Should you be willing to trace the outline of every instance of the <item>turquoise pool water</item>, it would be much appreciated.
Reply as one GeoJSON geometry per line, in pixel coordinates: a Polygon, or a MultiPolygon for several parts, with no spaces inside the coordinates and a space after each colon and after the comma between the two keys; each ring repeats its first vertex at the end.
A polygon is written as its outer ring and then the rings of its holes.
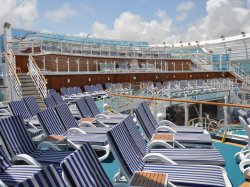
{"type": "MultiPolygon", "coordinates": [[[[235,162],[234,158],[234,154],[238,152],[242,148],[226,144],[215,142],[214,143],[215,147],[218,149],[226,161],[226,166],[225,168],[230,179],[233,185],[233,187],[237,187],[241,185],[244,181],[244,178],[239,169],[239,167],[237,163],[235,162]]],[[[102,167],[103,165],[104,169],[108,175],[108,177],[112,180],[113,177],[118,170],[119,168],[118,164],[114,159],[112,155],[108,157],[109,158],[102,162],[102,167]]]]}

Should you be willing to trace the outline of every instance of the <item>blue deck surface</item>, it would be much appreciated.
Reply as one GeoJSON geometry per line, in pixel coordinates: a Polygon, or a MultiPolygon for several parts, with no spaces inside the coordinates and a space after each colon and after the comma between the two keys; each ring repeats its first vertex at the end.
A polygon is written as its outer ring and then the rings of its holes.
{"type": "MultiPolygon", "coordinates": [[[[215,147],[218,149],[226,161],[226,170],[231,182],[232,182],[233,186],[233,187],[237,187],[241,185],[244,181],[244,178],[240,171],[238,164],[235,162],[234,158],[234,154],[238,152],[242,148],[226,144],[215,142],[214,143],[215,147]]],[[[119,168],[118,163],[114,160],[113,156],[110,156],[108,159],[102,162],[102,167],[103,165],[104,169],[108,175],[108,177],[109,177],[111,181],[112,179],[119,168]]]]}

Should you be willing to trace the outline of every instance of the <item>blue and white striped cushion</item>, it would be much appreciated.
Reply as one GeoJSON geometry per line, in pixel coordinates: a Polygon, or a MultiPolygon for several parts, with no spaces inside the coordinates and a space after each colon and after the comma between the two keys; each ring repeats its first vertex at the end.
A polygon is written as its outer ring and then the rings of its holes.
{"type": "Polygon", "coordinates": [[[45,130],[48,135],[60,135],[64,136],[66,134],[66,130],[55,111],[51,108],[50,108],[38,113],[37,115],[41,125],[42,125],[44,130],[45,130]]]}
{"type": "Polygon", "coordinates": [[[74,87],[75,92],[78,94],[83,94],[83,93],[80,87],[74,87]]]}
{"type": "Polygon", "coordinates": [[[61,164],[62,168],[65,173],[67,178],[71,184],[71,186],[80,187],[86,187],[90,186],[101,187],[111,187],[112,185],[98,160],[97,156],[93,149],[91,148],[90,144],[86,143],[87,144],[84,144],[77,150],[66,158],[61,164]]]}
{"type": "Polygon", "coordinates": [[[78,125],[70,110],[67,105],[67,104],[64,103],[64,104],[57,105],[55,108],[55,109],[63,124],[66,128],[67,129],[74,128],[78,128],[78,125]]]}
{"type": "Polygon", "coordinates": [[[206,166],[184,165],[163,165],[145,164],[143,171],[150,171],[154,172],[167,173],[168,175],[168,180],[178,186],[206,187],[225,187],[225,184],[220,167],[216,166],[206,166]]]}
{"type": "Polygon", "coordinates": [[[86,102],[83,97],[82,99],[81,97],[81,99],[76,100],[76,105],[82,117],[87,118],[94,118],[95,116],[93,115],[86,102]]]}
{"type": "Polygon", "coordinates": [[[17,184],[22,182],[28,178],[32,177],[33,175],[42,169],[43,168],[33,165],[13,165],[9,167],[3,172],[0,172],[0,180],[2,180],[5,184],[9,186],[13,186],[17,185],[17,184]]]}
{"type": "Polygon", "coordinates": [[[39,111],[40,113],[40,109],[38,104],[34,96],[26,96],[28,97],[24,97],[23,100],[31,115],[31,116],[35,116],[39,111]]]}
{"type": "Polygon", "coordinates": [[[52,108],[56,106],[57,105],[52,96],[50,96],[48,97],[43,99],[45,104],[46,104],[47,108],[52,108]]]}
{"type": "Polygon", "coordinates": [[[90,93],[94,92],[93,91],[89,85],[85,85],[84,88],[86,92],[90,93]]]}
{"type": "Polygon", "coordinates": [[[88,96],[84,97],[84,98],[87,104],[93,115],[93,116],[97,116],[95,115],[100,114],[100,112],[94,100],[91,96],[88,96]]]}
{"type": "Polygon", "coordinates": [[[32,153],[36,149],[34,144],[29,134],[25,128],[25,124],[20,116],[14,116],[0,120],[0,133],[7,147],[12,154],[13,155],[21,154],[23,153],[27,154],[32,153]]]}
{"type": "Polygon", "coordinates": [[[143,106],[144,110],[146,113],[148,117],[151,122],[155,127],[156,128],[159,126],[153,115],[148,106],[146,101],[144,101],[140,104],[143,106]]]}
{"type": "Polygon", "coordinates": [[[97,84],[96,85],[99,91],[104,91],[103,86],[99,83],[97,84]]]}
{"type": "Polygon", "coordinates": [[[151,122],[145,112],[142,106],[143,105],[139,105],[135,110],[134,108],[135,115],[136,113],[137,118],[139,121],[144,130],[144,131],[150,140],[152,138],[153,134],[154,134],[156,129],[154,125],[151,122]]]}
{"type": "Polygon", "coordinates": [[[44,168],[36,173],[31,177],[27,179],[20,184],[19,184],[15,187],[66,187],[66,185],[57,169],[54,165],[50,165],[45,168],[44,168]]]}
{"type": "Polygon", "coordinates": [[[55,93],[57,94],[53,94],[52,97],[57,105],[60,104],[65,103],[65,101],[64,101],[59,93],[55,93]]]}
{"type": "Polygon", "coordinates": [[[63,88],[60,88],[60,91],[63,96],[69,96],[71,94],[67,91],[69,90],[65,87],[61,87],[63,88]]]}
{"type": "Polygon", "coordinates": [[[22,100],[18,100],[20,101],[11,101],[9,104],[11,110],[13,114],[13,115],[17,116],[18,115],[22,117],[22,118],[26,120],[30,120],[32,117],[29,112],[27,108],[22,100]]]}
{"type": "Polygon", "coordinates": [[[120,162],[127,174],[127,175],[131,177],[135,171],[139,171],[144,167],[144,163],[141,158],[135,150],[133,146],[130,142],[125,133],[124,130],[120,124],[119,124],[114,127],[107,133],[110,144],[112,147],[112,149],[118,157],[120,162]]]}
{"type": "Polygon", "coordinates": [[[73,87],[68,87],[68,91],[70,95],[77,95],[77,93],[73,87]]]}
{"type": "Polygon", "coordinates": [[[130,136],[131,136],[132,140],[133,140],[140,151],[143,157],[144,156],[150,151],[148,151],[148,147],[146,142],[142,137],[140,133],[138,127],[137,129],[135,122],[134,124],[133,118],[134,117],[131,116],[127,117],[124,121],[124,128],[127,128],[124,130],[127,130],[129,134],[127,135],[130,136]]]}
{"type": "Polygon", "coordinates": [[[8,158],[7,157],[2,147],[2,145],[0,145],[0,172],[2,172],[6,170],[6,169],[12,165],[8,158]]]}
{"type": "Polygon", "coordinates": [[[48,89],[48,96],[52,96],[50,95],[57,93],[55,89],[48,89]]]}

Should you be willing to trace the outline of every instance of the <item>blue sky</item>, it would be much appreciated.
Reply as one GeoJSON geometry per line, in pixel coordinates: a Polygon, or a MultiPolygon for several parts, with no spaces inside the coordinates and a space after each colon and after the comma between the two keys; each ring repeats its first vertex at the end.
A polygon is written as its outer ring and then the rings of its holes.
{"type": "Polygon", "coordinates": [[[11,22],[13,26],[43,31],[57,33],[76,35],[84,37],[91,33],[91,37],[149,41],[151,43],[160,43],[163,41],[170,42],[197,40],[215,39],[223,35],[227,36],[236,35],[243,31],[250,32],[250,8],[249,4],[250,0],[0,0],[0,23],[7,21],[11,22]]]}

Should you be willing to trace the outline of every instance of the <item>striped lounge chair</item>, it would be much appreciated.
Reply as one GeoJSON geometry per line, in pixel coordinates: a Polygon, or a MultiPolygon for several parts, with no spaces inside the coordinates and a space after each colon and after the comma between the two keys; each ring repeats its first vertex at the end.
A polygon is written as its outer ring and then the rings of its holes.
{"type": "Polygon", "coordinates": [[[23,159],[28,163],[34,163],[38,165],[42,164],[43,165],[47,165],[52,163],[55,164],[59,165],[62,160],[69,154],[72,152],[68,151],[60,151],[57,147],[53,146],[49,147],[54,150],[38,150],[24,126],[24,122],[20,116],[13,116],[8,118],[0,120],[0,134],[6,147],[8,151],[12,157],[13,160],[18,160],[23,159]],[[24,155],[29,155],[28,157],[24,155]]]}
{"type": "Polygon", "coordinates": [[[166,173],[168,174],[168,180],[175,185],[180,186],[186,186],[192,187],[196,186],[217,187],[230,187],[232,186],[227,176],[226,172],[223,168],[219,166],[203,165],[191,165],[177,164],[172,161],[159,165],[160,164],[145,163],[131,144],[129,140],[121,138],[121,134],[124,138],[125,133],[119,126],[115,126],[107,133],[112,152],[116,160],[119,164],[121,174],[129,181],[135,172],[140,171],[146,171],[166,173]]]}
{"type": "Polygon", "coordinates": [[[84,97],[84,98],[87,104],[93,115],[93,116],[97,116],[96,117],[105,115],[107,118],[118,119],[125,119],[123,118],[127,117],[127,115],[119,114],[115,114],[111,112],[107,111],[105,111],[102,113],[101,113],[96,104],[93,98],[88,96],[84,97]]]}
{"type": "MultiPolygon", "coordinates": [[[[211,148],[213,147],[212,144],[211,136],[209,134],[193,133],[174,133],[174,135],[175,141],[176,141],[184,145],[184,146],[193,147],[211,148]]],[[[158,131],[160,129],[158,129],[152,124],[150,120],[145,113],[142,105],[139,105],[138,107],[134,109],[134,111],[139,122],[143,129],[148,140],[151,140],[155,135],[158,131]]],[[[163,134],[172,134],[167,132],[163,134]]]]}
{"type": "Polygon", "coordinates": [[[67,130],[74,128],[80,128],[80,130],[82,130],[87,133],[93,133],[102,134],[106,134],[107,131],[111,129],[110,128],[104,127],[97,127],[91,123],[89,122],[79,121],[77,122],[67,105],[68,104],[60,104],[55,107],[55,109],[61,121],[67,130]]]}
{"type": "Polygon", "coordinates": [[[34,140],[38,140],[42,138],[44,135],[42,130],[37,128],[35,125],[39,125],[39,122],[36,116],[32,116],[25,104],[24,101],[20,100],[18,101],[11,101],[9,104],[9,106],[13,115],[16,116],[21,116],[23,120],[27,123],[28,127],[27,129],[31,136],[34,140]]]}
{"type": "Polygon", "coordinates": [[[55,101],[52,96],[49,96],[43,99],[45,104],[47,108],[53,108],[57,105],[55,101]]]}
{"type": "MultiPolygon", "coordinates": [[[[153,125],[154,125],[156,129],[158,128],[162,128],[159,126],[167,126],[169,129],[169,131],[174,131],[178,133],[204,133],[204,130],[202,128],[196,127],[192,127],[178,126],[176,125],[172,122],[167,120],[163,120],[158,123],[157,122],[154,117],[148,106],[146,101],[145,101],[141,103],[142,106],[146,115],[149,119],[152,124],[153,125]]],[[[168,131],[168,129],[164,130],[163,128],[163,131],[168,131]]]]}
{"type": "Polygon", "coordinates": [[[149,159],[151,162],[155,161],[153,158],[151,161],[150,157],[156,155],[164,159],[164,157],[170,158],[172,160],[180,164],[193,164],[198,165],[196,164],[209,165],[214,165],[225,166],[225,161],[224,159],[217,149],[193,149],[185,148],[187,149],[172,148],[168,145],[164,145],[165,142],[160,141],[156,141],[148,145],[145,140],[144,140],[140,134],[139,130],[134,122],[132,117],[130,116],[129,116],[121,123],[117,125],[125,132],[126,136],[127,137],[120,137],[122,142],[123,138],[127,138],[135,148],[140,156],[144,159],[150,158],[149,159]],[[159,145],[160,146],[164,146],[166,148],[159,149],[159,145]],[[158,146],[157,150],[151,147],[156,147],[154,146],[158,146]]]}
{"type": "Polygon", "coordinates": [[[42,169],[41,166],[33,165],[14,165],[10,162],[2,148],[2,146],[0,146],[0,186],[14,186],[19,183],[23,181],[29,177],[33,176],[33,174],[41,170],[42,169]]]}
{"type": "Polygon", "coordinates": [[[63,180],[61,175],[57,168],[53,165],[52,164],[48,166],[37,172],[32,176],[28,178],[24,181],[23,182],[18,184],[16,187],[65,187],[67,186],[63,180]]]}
{"type": "Polygon", "coordinates": [[[107,115],[101,115],[95,116],[90,109],[85,99],[83,98],[79,99],[75,102],[80,115],[81,115],[82,118],[96,118],[97,124],[95,125],[100,126],[107,127],[115,125],[121,122],[123,120],[121,119],[111,119],[107,117],[105,116],[107,115]]]}
{"type": "Polygon", "coordinates": [[[51,96],[53,94],[57,93],[55,89],[48,89],[47,93],[49,94],[46,96],[51,96]]]}
{"type": "Polygon", "coordinates": [[[35,97],[33,96],[25,96],[27,97],[23,97],[22,99],[24,102],[29,111],[32,116],[36,116],[37,113],[40,112],[40,108],[37,102],[35,97]]]}
{"type": "Polygon", "coordinates": [[[91,143],[94,148],[100,150],[102,150],[106,153],[98,159],[103,160],[108,157],[110,151],[108,143],[106,134],[98,134],[90,133],[92,134],[87,134],[80,129],[78,128],[71,129],[67,131],[67,130],[62,123],[56,112],[52,109],[50,108],[38,113],[38,118],[47,136],[48,135],[54,136],[52,135],[61,136],[65,136],[65,137],[67,141],[71,146],[75,148],[79,148],[81,144],[87,142],[91,143]]]}

